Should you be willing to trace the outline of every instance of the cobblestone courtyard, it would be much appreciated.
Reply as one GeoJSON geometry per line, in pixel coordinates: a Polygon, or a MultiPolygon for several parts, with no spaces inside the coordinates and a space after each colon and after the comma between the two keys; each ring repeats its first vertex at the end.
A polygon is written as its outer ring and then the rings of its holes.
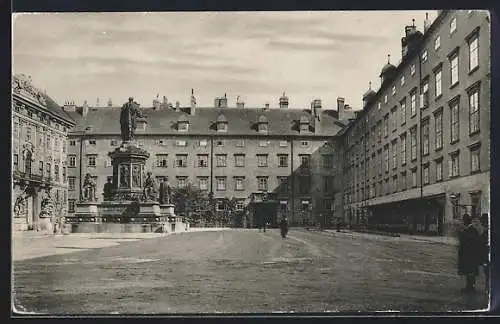
{"type": "Polygon", "coordinates": [[[361,234],[292,230],[286,239],[281,238],[277,229],[265,233],[254,230],[231,230],[167,235],[160,235],[147,239],[140,235],[118,238],[112,235],[95,237],[47,237],[39,239],[38,246],[50,246],[51,253],[34,253],[35,249],[22,249],[28,240],[19,239],[14,244],[13,297],[17,310],[44,313],[144,313],[222,313],[357,311],[394,310],[399,311],[455,311],[487,308],[487,299],[483,289],[483,276],[478,279],[478,293],[470,296],[460,295],[463,279],[456,275],[456,246],[403,238],[398,238],[361,234]],[[54,254],[57,249],[64,250],[64,254],[54,254]]]}

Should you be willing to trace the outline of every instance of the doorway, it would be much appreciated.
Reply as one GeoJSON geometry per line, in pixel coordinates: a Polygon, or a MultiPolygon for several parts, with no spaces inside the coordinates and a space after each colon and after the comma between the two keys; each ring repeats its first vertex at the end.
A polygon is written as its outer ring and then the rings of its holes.
{"type": "Polygon", "coordinates": [[[267,201],[269,202],[264,202],[254,203],[253,214],[253,221],[254,227],[260,227],[265,223],[263,222],[269,223],[269,227],[278,227],[277,214],[277,203],[272,201],[267,201]]]}

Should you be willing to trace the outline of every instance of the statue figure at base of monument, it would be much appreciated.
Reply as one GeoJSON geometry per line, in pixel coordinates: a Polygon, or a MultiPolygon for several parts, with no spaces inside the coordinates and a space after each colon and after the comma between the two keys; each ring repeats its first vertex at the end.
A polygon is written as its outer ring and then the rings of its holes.
{"type": "Polygon", "coordinates": [[[122,142],[129,142],[134,139],[136,128],[137,122],[137,118],[143,118],[145,117],[142,113],[139,108],[139,104],[135,103],[132,96],[130,97],[128,103],[126,103],[122,106],[121,111],[120,118],[121,132],[122,142]]]}
{"type": "Polygon", "coordinates": [[[106,184],[104,185],[103,190],[103,197],[105,201],[112,200],[113,194],[113,186],[112,182],[110,178],[108,178],[108,180],[106,184]]]}
{"type": "Polygon", "coordinates": [[[162,180],[160,184],[160,194],[159,201],[160,199],[160,204],[170,204],[171,198],[171,189],[168,182],[168,179],[162,178],[162,180]]]}
{"type": "Polygon", "coordinates": [[[82,201],[86,201],[90,202],[96,200],[95,189],[96,188],[96,184],[90,173],[87,173],[84,180],[83,187],[83,194],[82,201]]]}
{"type": "Polygon", "coordinates": [[[147,176],[144,182],[144,187],[143,191],[142,200],[149,201],[156,201],[158,200],[157,193],[157,187],[155,179],[152,177],[152,173],[151,172],[147,172],[147,176]]]}
{"type": "Polygon", "coordinates": [[[42,218],[52,218],[54,213],[54,202],[51,196],[50,197],[50,192],[47,191],[44,198],[42,199],[41,204],[41,211],[39,216],[42,218]]]}

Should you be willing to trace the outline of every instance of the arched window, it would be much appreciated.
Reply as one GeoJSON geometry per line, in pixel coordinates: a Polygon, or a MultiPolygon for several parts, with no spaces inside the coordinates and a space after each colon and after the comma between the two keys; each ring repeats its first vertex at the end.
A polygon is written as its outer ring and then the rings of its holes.
{"type": "Polygon", "coordinates": [[[25,173],[29,175],[31,174],[31,165],[32,153],[28,150],[25,155],[25,173]]]}

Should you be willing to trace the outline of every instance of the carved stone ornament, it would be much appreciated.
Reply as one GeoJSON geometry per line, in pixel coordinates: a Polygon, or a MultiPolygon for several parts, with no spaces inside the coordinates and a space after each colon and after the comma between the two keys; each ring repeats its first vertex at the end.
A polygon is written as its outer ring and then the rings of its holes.
{"type": "Polygon", "coordinates": [[[43,105],[46,105],[45,95],[38,89],[32,86],[31,81],[31,77],[23,74],[18,74],[13,77],[12,83],[13,91],[18,94],[22,95],[31,99],[43,105]]]}
{"type": "Polygon", "coordinates": [[[22,153],[25,160],[28,156],[28,153],[31,153],[31,161],[35,161],[34,149],[34,145],[32,143],[28,142],[23,145],[23,149],[22,153]]]}

